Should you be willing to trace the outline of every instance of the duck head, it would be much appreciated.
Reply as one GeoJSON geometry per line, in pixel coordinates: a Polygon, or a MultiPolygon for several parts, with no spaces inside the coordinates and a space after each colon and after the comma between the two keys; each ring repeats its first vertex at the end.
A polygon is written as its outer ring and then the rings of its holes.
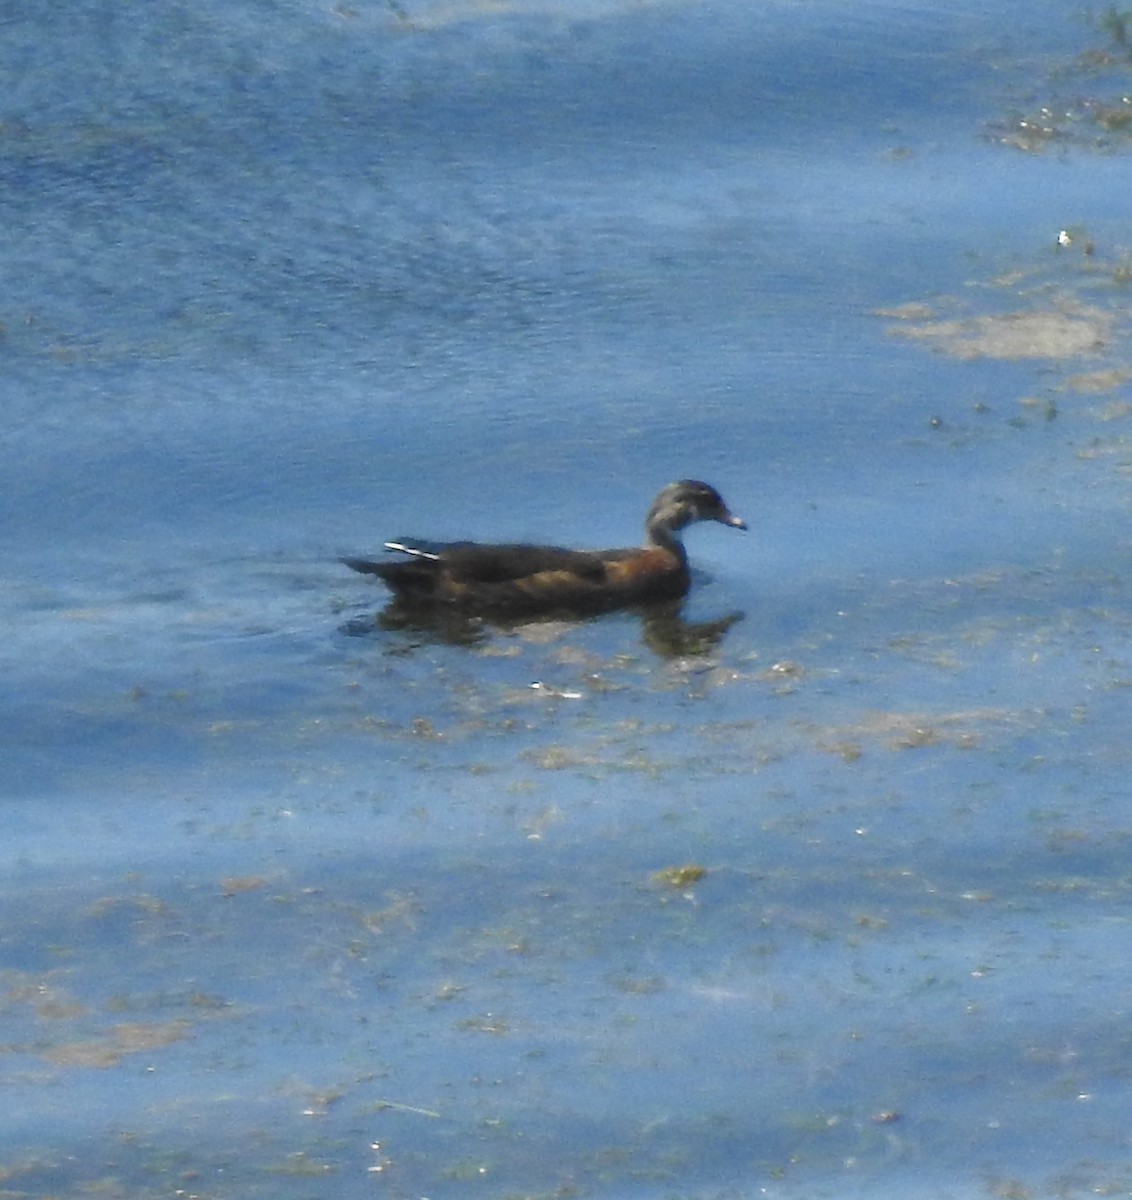
{"type": "Polygon", "coordinates": [[[718,491],[710,485],[698,480],[681,480],[665,487],[655,499],[646,520],[646,528],[651,541],[666,544],[672,535],[693,523],[700,521],[714,521],[733,528],[746,530],[748,525],[740,518],[732,514],[718,491]]]}

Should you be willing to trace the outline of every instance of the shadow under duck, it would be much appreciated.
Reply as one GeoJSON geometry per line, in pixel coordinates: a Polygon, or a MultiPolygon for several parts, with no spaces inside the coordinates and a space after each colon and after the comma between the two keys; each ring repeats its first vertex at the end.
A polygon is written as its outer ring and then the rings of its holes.
{"type": "Polygon", "coordinates": [[[404,537],[384,543],[386,550],[404,556],[396,560],[341,559],[355,571],[380,577],[392,592],[395,605],[405,611],[449,610],[465,614],[507,618],[557,613],[595,613],[679,598],[687,592],[691,579],[686,553],[679,534],[694,522],[711,521],[746,531],[746,522],[731,513],[717,490],[698,480],[681,480],[662,489],[646,517],[644,546],[636,548],[587,551],[532,544],[439,543],[404,537]]]}

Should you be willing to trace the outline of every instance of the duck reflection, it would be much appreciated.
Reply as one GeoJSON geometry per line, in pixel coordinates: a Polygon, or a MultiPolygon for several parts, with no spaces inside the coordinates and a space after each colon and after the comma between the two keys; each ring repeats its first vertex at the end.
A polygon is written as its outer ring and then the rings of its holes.
{"type": "MultiPolygon", "coordinates": [[[[442,608],[414,609],[395,600],[378,614],[355,617],[340,627],[346,636],[369,637],[381,632],[396,632],[415,636],[416,643],[437,642],[450,645],[470,647],[487,641],[494,632],[513,633],[520,629],[554,620],[576,622],[592,615],[564,610],[529,620],[507,620],[482,617],[442,608]]],[[[745,617],[743,612],[735,611],[716,619],[691,621],[685,618],[683,599],[627,609],[641,621],[641,641],[657,656],[665,659],[709,654],[720,646],[731,628],[745,617]]]]}

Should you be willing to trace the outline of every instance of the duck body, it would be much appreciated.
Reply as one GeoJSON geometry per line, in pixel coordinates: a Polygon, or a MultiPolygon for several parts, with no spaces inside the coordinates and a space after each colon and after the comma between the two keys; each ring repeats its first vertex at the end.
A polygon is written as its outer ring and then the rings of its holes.
{"type": "Polygon", "coordinates": [[[684,595],[691,580],[686,563],[659,549],[587,551],[531,544],[486,544],[464,542],[441,545],[405,538],[388,543],[386,548],[409,556],[405,560],[385,562],[351,558],[342,560],[355,571],[379,576],[405,608],[425,609],[443,606],[466,613],[494,616],[522,616],[554,611],[595,612],[684,595]]]}
{"type": "Polygon", "coordinates": [[[587,551],[531,544],[438,543],[407,537],[385,543],[386,550],[403,556],[396,560],[342,559],[353,570],[380,577],[393,594],[395,603],[405,610],[447,610],[472,615],[518,617],[556,613],[591,613],[679,598],[687,592],[691,577],[679,531],[695,521],[714,521],[743,530],[747,524],[731,513],[715,489],[697,480],[683,480],[662,489],[647,515],[645,544],[638,548],[587,551]]]}

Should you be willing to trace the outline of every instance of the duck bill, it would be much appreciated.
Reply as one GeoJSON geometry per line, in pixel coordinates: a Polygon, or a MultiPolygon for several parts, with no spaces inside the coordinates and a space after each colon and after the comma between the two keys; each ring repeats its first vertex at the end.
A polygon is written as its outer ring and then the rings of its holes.
{"type": "Polygon", "coordinates": [[[718,517],[719,522],[729,527],[745,531],[748,529],[748,525],[743,519],[728,512],[728,514],[718,517]]]}

